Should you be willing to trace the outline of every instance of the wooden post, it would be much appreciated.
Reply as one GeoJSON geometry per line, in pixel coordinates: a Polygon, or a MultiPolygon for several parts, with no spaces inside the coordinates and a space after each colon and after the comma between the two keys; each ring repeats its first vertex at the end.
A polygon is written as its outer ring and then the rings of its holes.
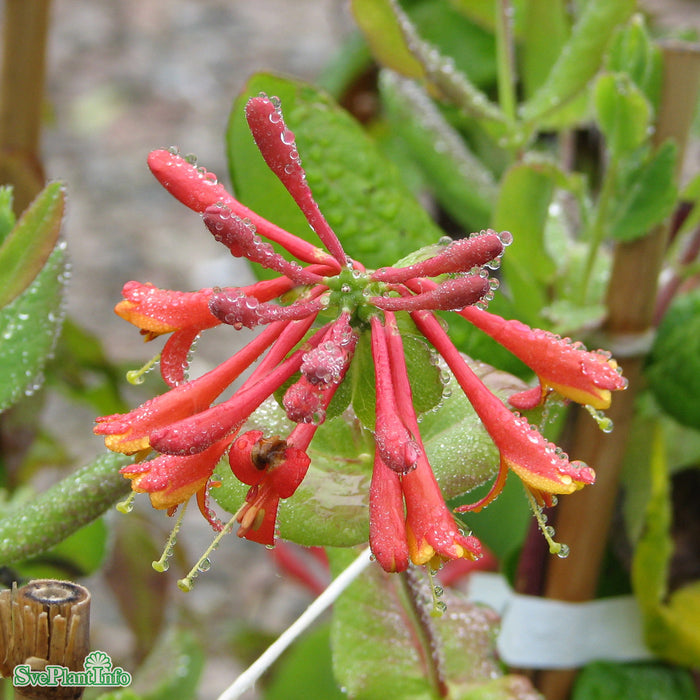
{"type": "MultiPolygon", "coordinates": [[[[64,666],[73,671],[82,671],[84,661],[89,649],[89,630],[90,592],[85,588],[75,583],[50,579],[34,580],[24,587],[0,592],[0,674],[10,678],[17,664],[28,664],[33,671],[43,670],[48,664],[64,666]]],[[[78,700],[83,694],[83,687],[54,687],[26,686],[15,690],[15,700],[78,700]]]]}
{"type": "Polygon", "coordinates": [[[47,38],[48,34],[50,0],[5,0],[2,68],[0,72],[0,184],[12,184],[14,188],[14,208],[17,216],[23,211],[43,186],[44,177],[39,150],[39,142],[43,112],[47,38]]]}
{"type": "MultiPolygon", "coordinates": [[[[544,596],[569,601],[584,601],[592,598],[595,594],[618,491],[619,479],[633,416],[635,399],[642,385],[642,370],[645,352],[638,350],[636,354],[618,358],[630,383],[627,391],[614,397],[611,408],[606,413],[613,420],[615,428],[612,434],[603,436],[588,415],[581,411],[577,416],[569,451],[595,468],[597,475],[596,484],[561,500],[556,513],[556,538],[570,545],[571,555],[566,559],[551,558],[547,567],[544,596]]],[[[646,236],[631,242],[617,244],[608,298],[608,318],[605,331],[611,336],[613,352],[616,338],[643,338],[651,331],[658,286],[658,279],[667,242],[667,227],[660,226],[646,236]]],[[[700,51],[696,45],[674,43],[663,45],[664,59],[663,93],[653,141],[657,146],[670,138],[677,143],[680,167],[697,101],[700,82],[700,51]]],[[[575,675],[574,671],[543,671],[538,677],[538,686],[548,700],[563,700],[568,697],[575,675]]]]}

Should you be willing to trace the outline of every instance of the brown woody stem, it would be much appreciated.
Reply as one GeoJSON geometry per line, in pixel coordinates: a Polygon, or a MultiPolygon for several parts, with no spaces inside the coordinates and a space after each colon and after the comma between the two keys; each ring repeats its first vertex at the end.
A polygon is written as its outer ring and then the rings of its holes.
{"type": "Polygon", "coordinates": [[[39,151],[39,139],[44,99],[45,57],[48,31],[50,0],[6,0],[4,20],[2,70],[0,77],[0,182],[14,184],[14,207],[17,214],[23,211],[42,187],[44,178],[39,151]]]}
{"type": "MultiPolygon", "coordinates": [[[[618,491],[619,479],[632,421],[635,401],[642,385],[643,352],[638,350],[620,360],[630,387],[622,394],[615,397],[608,413],[616,428],[610,436],[603,436],[584,410],[577,413],[569,448],[571,453],[596,467],[597,481],[594,486],[562,499],[556,514],[557,539],[570,545],[571,555],[566,559],[549,559],[544,588],[544,596],[569,601],[582,601],[594,597],[618,491]]],[[[644,338],[652,329],[654,310],[663,256],[667,244],[668,230],[666,226],[658,226],[642,239],[617,244],[608,296],[608,317],[606,330],[614,345],[618,339],[644,338]]],[[[670,44],[663,46],[664,58],[663,92],[653,142],[656,147],[670,138],[677,144],[680,166],[697,100],[700,81],[700,51],[687,45],[670,44]]],[[[576,672],[572,671],[543,671],[538,678],[538,686],[548,700],[562,700],[568,696],[576,672]]]]}

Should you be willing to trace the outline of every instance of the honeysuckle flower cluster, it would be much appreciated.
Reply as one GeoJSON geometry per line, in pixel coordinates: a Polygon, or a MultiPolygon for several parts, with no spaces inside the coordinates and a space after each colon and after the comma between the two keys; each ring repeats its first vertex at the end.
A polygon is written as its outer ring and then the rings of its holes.
{"type": "Polygon", "coordinates": [[[126,284],[116,313],[139,328],[147,339],[170,333],[160,356],[160,371],[170,389],[130,412],[98,418],[94,432],[104,436],[108,449],[137,456],[134,463],[122,469],[134,492],[148,492],[153,506],[171,513],[195,496],[202,512],[217,530],[223,527],[206,502],[216,466],[225,454],[235,477],[251,487],[236,517],[239,536],[272,546],[279,501],[291,496],[302,482],[310,463],[307,450],[351,364],[360,333],[370,333],[376,390],[375,455],[369,495],[370,545],[377,560],[386,571],[404,571],[410,562],[435,566],[445,559],[478,558],[482,551],[477,538],[464,534],[445,503],[422,443],[398,320],[407,314],[450,369],[500,452],[500,469],[489,495],[466,509],[478,509],[497,496],[510,469],[517,474],[538,504],[551,504],[556,494],[569,494],[594,481],[594,471],[584,463],[572,461],[517,412],[512,411],[481,382],[450,340],[435,311],[454,311],[493,337],[533,369],[540,379],[539,386],[510,398],[512,406],[522,410],[543,403],[551,391],[600,411],[610,406],[611,392],[625,388],[625,382],[610,355],[491,314],[484,309],[496,286],[486,267],[496,267],[512,237],[489,230],[436,247],[431,256],[408,265],[370,270],[348,256],[316,204],[306,180],[292,132],[286,126],[277,99],[261,95],[248,101],[245,115],[261,155],[301,209],[323,247],[316,246],[280,228],[243,206],[207,171],[173,151],[156,150],[147,159],[153,174],[174,197],[201,215],[207,228],[233,255],[257,262],[279,276],[244,287],[208,288],[186,294],[132,281],[126,284]],[[263,329],[255,339],[216,368],[193,380],[186,379],[187,358],[194,341],[203,330],[219,325],[263,329]],[[287,437],[244,428],[255,409],[286,384],[282,405],[295,427],[287,437]],[[259,362],[230,399],[217,401],[221,394],[255,362],[259,362]],[[271,243],[279,244],[293,260],[275,251],[271,243]]]}

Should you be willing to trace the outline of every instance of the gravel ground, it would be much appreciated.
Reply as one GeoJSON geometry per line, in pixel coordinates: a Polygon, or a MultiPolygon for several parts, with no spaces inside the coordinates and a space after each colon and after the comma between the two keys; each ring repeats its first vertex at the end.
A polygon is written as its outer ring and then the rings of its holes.
{"type": "MultiPolygon", "coordinates": [[[[43,147],[48,177],[67,182],[70,201],[65,229],[72,260],[72,279],[68,294],[68,313],[102,338],[112,359],[140,365],[149,355],[135,330],[111,312],[125,281],[135,279],[181,290],[244,283],[249,273],[217,245],[195,216],[166,194],[146,169],[145,156],[154,148],[176,145],[184,152],[197,154],[201,163],[224,178],[223,134],[232,101],[253,71],[270,70],[313,81],[353,25],[343,0],[126,0],[96,3],[92,0],[54,0],[47,86],[52,119],[44,134],[43,147]]],[[[205,631],[210,647],[200,692],[202,700],[216,697],[238,674],[225,644],[236,624],[249,624],[277,634],[310,602],[307,593],[277,577],[266,552],[258,546],[229,537],[217,551],[212,568],[188,596],[178,592],[173,575],[169,577],[171,616],[191,620],[192,628],[205,631]]],[[[93,646],[108,652],[128,669],[133,639],[121,619],[104,580],[95,576],[88,584],[93,594],[93,646]]],[[[48,419],[54,431],[71,436],[72,451],[80,462],[105,449],[91,433],[93,415],[58,403],[50,407],[48,419]]],[[[181,538],[192,564],[214,536],[199,514],[190,513],[181,538]]],[[[233,349],[201,344],[196,371],[207,369],[233,349]]],[[[143,503],[139,510],[167,530],[166,518],[143,503]]]]}

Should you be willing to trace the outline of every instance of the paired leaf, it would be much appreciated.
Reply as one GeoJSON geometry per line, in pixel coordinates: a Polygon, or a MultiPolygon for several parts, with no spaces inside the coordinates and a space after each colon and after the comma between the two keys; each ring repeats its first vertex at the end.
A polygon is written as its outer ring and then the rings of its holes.
{"type": "MultiPolygon", "coordinates": [[[[504,676],[494,648],[494,639],[499,617],[487,608],[470,603],[461,595],[447,588],[442,598],[448,611],[443,617],[432,617],[433,603],[429,582],[423,568],[412,568],[406,575],[386,574],[376,565],[371,567],[348,588],[335,604],[332,626],[333,659],[336,678],[351,698],[366,700],[390,697],[432,700],[447,696],[456,700],[483,698],[494,700],[532,697],[532,687],[524,678],[504,676]]],[[[329,556],[334,574],[340,573],[355,557],[354,551],[330,550],[329,556]]]]}
{"type": "MultiPolygon", "coordinates": [[[[0,236],[0,309],[8,304],[26,289],[45,264],[56,245],[63,218],[65,203],[65,190],[59,182],[48,184],[27,209],[7,236],[0,236]]],[[[5,215],[5,226],[8,219],[5,215]]]]}
{"type": "Polygon", "coordinates": [[[649,136],[653,113],[652,107],[641,89],[637,87],[628,75],[623,73],[607,73],[599,76],[594,89],[594,100],[598,125],[614,158],[619,158],[641,146],[649,136]]]}
{"type": "Polygon", "coordinates": [[[328,96],[308,84],[260,73],[249,80],[245,92],[234,103],[227,139],[230,167],[236,195],[243,203],[280,226],[316,244],[318,239],[289,195],[264,162],[256,147],[244,118],[244,103],[262,91],[279,97],[286,124],[294,133],[308,183],[321,210],[341,241],[348,255],[359,260],[370,269],[390,264],[420,246],[438,241],[442,233],[407,189],[395,167],[384,156],[349,114],[334,104],[328,96]]]}
{"type": "Polygon", "coordinates": [[[609,224],[609,229],[614,239],[621,241],[632,241],[647,234],[651,228],[663,222],[672,212],[677,196],[675,177],[677,151],[674,143],[667,141],[641,162],[633,161],[627,164],[626,171],[616,189],[618,193],[609,224]]]}
{"type": "Polygon", "coordinates": [[[585,88],[599,69],[607,46],[616,28],[630,18],[635,9],[635,0],[589,0],[584,6],[568,40],[562,48],[545,81],[532,97],[522,106],[521,116],[524,121],[533,124],[546,115],[560,108],[585,88]]]}
{"type": "Polygon", "coordinates": [[[24,394],[33,392],[43,380],[42,371],[53,350],[60,330],[63,314],[62,306],[66,264],[65,257],[65,246],[59,244],[54,249],[43,268],[24,292],[0,311],[0,412],[14,403],[24,394]]]}

